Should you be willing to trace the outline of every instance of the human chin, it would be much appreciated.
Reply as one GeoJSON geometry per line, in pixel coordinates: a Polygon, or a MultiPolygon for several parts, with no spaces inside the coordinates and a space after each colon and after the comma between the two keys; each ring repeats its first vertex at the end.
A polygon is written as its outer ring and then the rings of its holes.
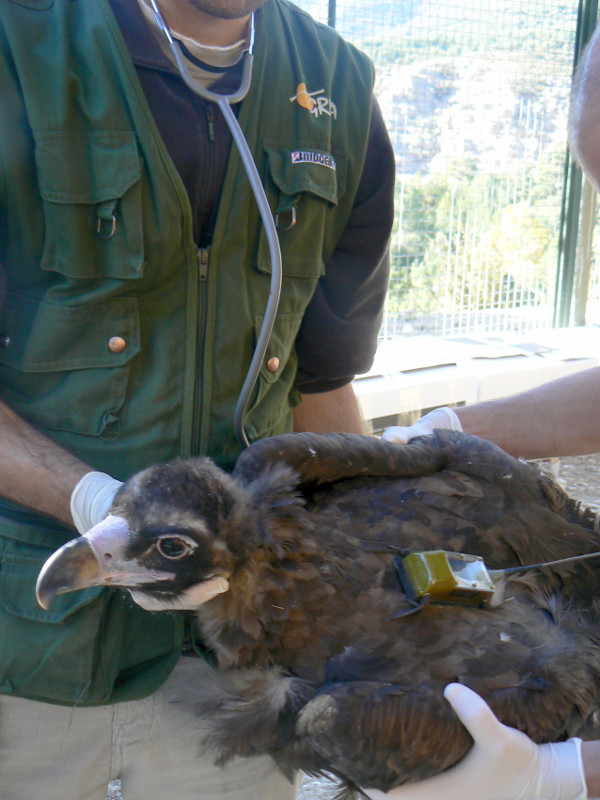
{"type": "Polygon", "coordinates": [[[267,0],[190,0],[191,4],[204,13],[217,18],[226,19],[239,19],[247,16],[261,7],[267,0]]]}

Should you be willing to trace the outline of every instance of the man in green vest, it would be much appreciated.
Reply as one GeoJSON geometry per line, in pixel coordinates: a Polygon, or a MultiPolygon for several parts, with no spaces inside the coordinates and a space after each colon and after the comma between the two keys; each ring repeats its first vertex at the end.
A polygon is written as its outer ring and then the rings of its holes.
{"type": "MultiPolygon", "coordinates": [[[[0,369],[0,799],[104,800],[109,780],[121,778],[125,800],[287,798],[296,790],[268,758],[238,759],[223,768],[214,765],[191,712],[173,701],[183,680],[209,687],[213,667],[184,615],[150,614],[116,591],[91,589],[60,597],[48,612],[37,607],[33,587],[42,562],[77,529],[81,533],[104,516],[121,481],[150,463],[203,453],[230,469],[241,447],[234,423],[236,405],[260,334],[271,284],[270,249],[249,182],[219,104],[202,98],[181,76],[151,0],[3,0],[0,4],[0,369]]],[[[394,157],[372,92],[373,70],[365,56],[285,0],[161,0],[158,4],[192,81],[220,95],[236,94],[243,80],[251,29],[255,23],[254,70],[246,97],[231,106],[246,138],[276,224],[283,265],[282,298],[241,425],[249,441],[292,430],[363,432],[350,382],[355,374],[370,368],[387,284],[386,250],[392,219],[394,157]]]]}

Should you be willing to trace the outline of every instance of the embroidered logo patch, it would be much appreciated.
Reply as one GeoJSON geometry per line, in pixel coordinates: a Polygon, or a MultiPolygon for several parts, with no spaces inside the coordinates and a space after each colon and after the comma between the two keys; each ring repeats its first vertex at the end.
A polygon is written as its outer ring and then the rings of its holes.
{"type": "Polygon", "coordinates": [[[334,170],[336,170],[336,162],[332,155],[313,151],[293,151],[291,154],[291,160],[292,164],[301,163],[313,163],[322,165],[334,170]]]}
{"type": "Polygon", "coordinates": [[[325,114],[337,120],[337,108],[334,102],[330,99],[324,96],[324,89],[309,93],[305,83],[300,83],[297,87],[296,94],[288,99],[292,102],[296,101],[302,107],[306,109],[317,118],[325,114]]]}

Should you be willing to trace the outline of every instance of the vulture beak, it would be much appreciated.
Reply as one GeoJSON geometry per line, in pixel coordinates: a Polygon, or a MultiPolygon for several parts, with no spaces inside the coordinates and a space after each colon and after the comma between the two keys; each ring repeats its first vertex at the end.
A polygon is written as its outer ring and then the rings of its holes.
{"type": "Polygon", "coordinates": [[[125,559],[124,552],[131,534],[127,522],[122,517],[110,515],[84,535],[65,544],[46,561],[38,577],[36,588],[36,595],[39,605],[47,611],[53,598],[57,595],[94,586],[139,586],[144,583],[173,579],[174,574],[155,570],[150,571],[135,561],[125,559]]]}

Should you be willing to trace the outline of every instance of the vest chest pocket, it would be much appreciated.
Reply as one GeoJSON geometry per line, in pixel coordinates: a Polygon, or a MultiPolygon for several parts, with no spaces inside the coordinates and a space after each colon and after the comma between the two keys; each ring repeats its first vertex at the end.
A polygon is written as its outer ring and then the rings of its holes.
{"type": "MultiPolygon", "coordinates": [[[[316,279],[324,274],[325,263],[334,245],[328,234],[327,223],[329,214],[337,205],[339,199],[345,190],[346,176],[346,160],[343,153],[330,153],[316,146],[280,146],[263,143],[267,160],[267,174],[265,185],[272,209],[278,223],[278,231],[283,263],[284,277],[316,279]]],[[[264,229],[260,233],[257,263],[258,270],[265,272],[271,271],[268,243],[264,229]]]]}
{"type": "Polygon", "coordinates": [[[132,131],[105,131],[84,132],[63,131],[35,132],[35,155],[45,223],[43,252],[41,267],[74,278],[100,278],[135,279],[143,275],[144,251],[142,228],[141,172],[136,140],[132,131]]]}

